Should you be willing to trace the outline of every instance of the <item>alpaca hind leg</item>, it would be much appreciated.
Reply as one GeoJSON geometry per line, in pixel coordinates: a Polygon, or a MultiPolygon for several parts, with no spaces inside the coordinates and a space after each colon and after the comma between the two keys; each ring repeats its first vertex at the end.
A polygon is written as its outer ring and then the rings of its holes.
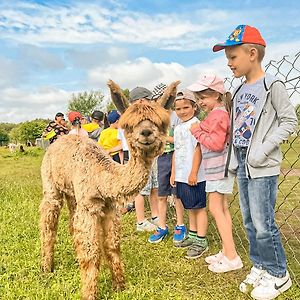
{"type": "Polygon", "coordinates": [[[43,199],[40,205],[40,226],[41,244],[41,248],[42,270],[45,272],[52,272],[54,267],[54,247],[56,239],[57,230],[59,217],[61,209],[63,205],[63,201],[62,197],[59,198],[60,195],[57,192],[54,197],[50,197],[45,194],[43,199]]]}
{"type": "Polygon", "coordinates": [[[74,216],[74,234],[73,234],[76,251],[76,255],[79,262],[82,288],[81,289],[81,300],[92,300],[97,299],[98,286],[97,283],[100,265],[100,238],[101,230],[100,226],[99,217],[95,214],[90,213],[87,209],[77,209],[74,216]]]}
{"type": "Polygon", "coordinates": [[[73,197],[66,195],[66,200],[69,212],[69,231],[71,235],[73,235],[74,229],[74,224],[73,226],[74,220],[74,216],[76,208],[76,201],[75,197],[73,197]]]}
{"type": "Polygon", "coordinates": [[[115,211],[106,211],[104,216],[102,220],[104,247],[104,251],[111,271],[113,282],[113,288],[118,290],[122,290],[125,288],[124,269],[123,264],[121,260],[120,245],[120,221],[119,216],[117,216],[115,211]]]}

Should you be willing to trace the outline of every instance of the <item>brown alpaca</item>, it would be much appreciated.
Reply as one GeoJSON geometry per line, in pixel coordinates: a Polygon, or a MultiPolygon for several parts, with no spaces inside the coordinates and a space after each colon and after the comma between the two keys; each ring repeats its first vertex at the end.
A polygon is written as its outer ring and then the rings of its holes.
{"type": "Polygon", "coordinates": [[[73,236],[77,259],[79,260],[82,287],[81,292],[81,298],[85,300],[97,299],[97,280],[102,257],[106,258],[112,274],[113,287],[120,290],[124,288],[124,272],[120,254],[120,223],[119,206],[135,196],[145,185],[148,179],[153,159],[163,151],[169,123],[169,115],[163,107],[170,105],[176,94],[176,87],[179,82],[172,83],[158,102],[149,104],[141,101],[128,107],[126,100],[119,87],[114,82],[109,81],[112,98],[116,106],[123,114],[120,120],[120,125],[124,130],[132,156],[128,164],[122,165],[116,163],[94,142],[88,138],[74,135],[62,136],[47,149],[43,160],[41,170],[43,186],[43,198],[40,208],[40,215],[42,268],[44,272],[52,272],[54,265],[54,250],[59,216],[65,198],[69,209],[70,219],[69,225],[70,231],[73,236]]]}

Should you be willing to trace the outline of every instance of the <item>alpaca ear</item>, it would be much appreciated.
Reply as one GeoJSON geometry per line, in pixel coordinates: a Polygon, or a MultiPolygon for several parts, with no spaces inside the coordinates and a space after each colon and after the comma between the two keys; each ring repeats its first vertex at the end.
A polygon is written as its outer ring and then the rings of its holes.
{"type": "Polygon", "coordinates": [[[162,96],[158,99],[157,103],[158,103],[163,107],[166,109],[170,109],[172,106],[176,97],[177,87],[180,83],[180,81],[179,80],[171,83],[165,90],[162,96]]]}
{"type": "Polygon", "coordinates": [[[129,105],[128,101],[122,91],[120,87],[114,81],[110,80],[109,79],[107,84],[110,89],[111,94],[111,98],[118,111],[122,114],[123,114],[128,107],[129,105]]]}

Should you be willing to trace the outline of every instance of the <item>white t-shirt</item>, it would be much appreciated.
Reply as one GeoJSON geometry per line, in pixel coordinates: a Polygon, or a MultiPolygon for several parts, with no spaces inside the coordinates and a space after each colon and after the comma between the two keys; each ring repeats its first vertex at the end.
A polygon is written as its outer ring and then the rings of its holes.
{"type": "Polygon", "coordinates": [[[129,151],[128,145],[124,134],[124,129],[118,128],[118,132],[117,139],[121,141],[123,151],[129,151]]]}
{"type": "MultiPolygon", "coordinates": [[[[193,156],[194,150],[198,142],[197,141],[190,131],[191,124],[195,123],[195,122],[199,123],[199,121],[195,116],[187,122],[182,122],[176,126],[174,131],[175,163],[175,181],[178,182],[188,183],[188,178],[190,174],[192,167],[193,156]]],[[[204,169],[201,163],[200,166],[197,177],[199,182],[205,181],[204,174],[204,169]]]]}

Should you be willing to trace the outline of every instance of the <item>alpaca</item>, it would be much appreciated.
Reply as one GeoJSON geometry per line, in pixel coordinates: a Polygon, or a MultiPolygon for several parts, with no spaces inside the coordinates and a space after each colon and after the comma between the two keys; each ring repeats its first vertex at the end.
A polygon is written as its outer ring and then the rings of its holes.
{"type": "Polygon", "coordinates": [[[175,98],[178,81],[171,84],[166,90],[163,96],[156,103],[140,101],[130,106],[117,84],[110,80],[108,83],[113,101],[122,115],[119,123],[124,130],[132,156],[127,165],[121,165],[116,163],[93,141],[87,137],[72,135],[61,136],[55,143],[50,145],[44,156],[41,168],[43,187],[43,199],[40,206],[41,251],[42,263],[42,271],[47,272],[53,271],[54,263],[54,250],[59,216],[65,198],[69,211],[69,229],[73,237],[77,258],[79,262],[82,287],[81,292],[81,299],[88,300],[97,299],[97,280],[102,258],[106,258],[112,275],[113,287],[119,290],[123,289],[125,283],[123,266],[120,255],[120,206],[127,202],[137,194],[145,185],[148,179],[153,159],[163,152],[166,137],[169,124],[169,115],[163,107],[170,104],[175,98]]]}

